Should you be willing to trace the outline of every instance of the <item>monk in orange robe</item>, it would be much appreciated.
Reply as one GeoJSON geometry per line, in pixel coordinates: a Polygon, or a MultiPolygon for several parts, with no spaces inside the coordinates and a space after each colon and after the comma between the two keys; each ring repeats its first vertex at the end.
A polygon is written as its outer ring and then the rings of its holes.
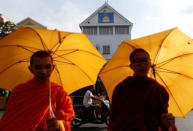
{"type": "Polygon", "coordinates": [[[164,87],[152,79],[147,76],[150,66],[151,66],[149,53],[142,49],[136,49],[131,53],[130,58],[131,63],[130,67],[134,70],[134,75],[128,77],[119,84],[118,84],[114,90],[112,98],[110,118],[108,129],[108,131],[177,131],[175,124],[175,120],[173,115],[168,112],[168,104],[169,96],[167,92],[164,87]]]}
{"type": "Polygon", "coordinates": [[[53,61],[51,56],[49,52],[43,51],[38,51],[31,56],[29,69],[33,73],[35,77],[31,80],[27,81],[26,83],[20,84],[14,88],[12,92],[6,108],[6,110],[0,122],[0,130],[3,131],[61,131],[70,131],[70,125],[71,121],[74,117],[74,112],[71,99],[67,93],[63,89],[63,88],[55,83],[51,82],[51,92],[52,112],[53,116],[50,119],[49,104],[49,95],[48,91],[49,85],[49,78],[54,68],[53,61]]]}

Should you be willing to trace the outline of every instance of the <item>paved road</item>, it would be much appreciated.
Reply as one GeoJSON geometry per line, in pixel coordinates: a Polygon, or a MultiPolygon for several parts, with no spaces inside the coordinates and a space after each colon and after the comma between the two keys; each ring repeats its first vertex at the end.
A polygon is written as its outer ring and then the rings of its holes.
{"type": "Polygon", "coordinates": [[[178,129],[178,131],[193,131],[193,109],[192,111],[188,113],[188,115],[184,118],[176,118],[176,125],[178,129]]]}
{"type": "MultiPolygon", "coordinates": [[[[176,118],[176,125],[178,129],[178,131],[193,131],[193,111],[192,111],[190,112],[189,112],[187,116],[185,117],[187,118],[176,118]]],[[[75,129],[77,128],[72,128],[72,131],[105,131],[107,130],[107,126],[104,124],[84,124],[79,127],[81,128],[75,129]]],[[[0,111],[0,119],[3,114],[3,111],[0,111]]]]}
{"type": "MultiPolygon", "coordinates": [[[[106,124],[95,124],[87,123],[89,124],[84,124],[82,125],[78,128],[73,128],[70,130],[75,131],[107,131],[107,127],[106,124]]],[[[2,116],[3,115],[3,111],[0,111],[0,120],[2,116]]]]}
{"type": "Polygon", "coordinates": [[[107,131],[107,127],[106,124],[92,124],[88,123],[90,124],[84,124],[82,125],[78,128],[71,128],[72,131],[107,131]]]}

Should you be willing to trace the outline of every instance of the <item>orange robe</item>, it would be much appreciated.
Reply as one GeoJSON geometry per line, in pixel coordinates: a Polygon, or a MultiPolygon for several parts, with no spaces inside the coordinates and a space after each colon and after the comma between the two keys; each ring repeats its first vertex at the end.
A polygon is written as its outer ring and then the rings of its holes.
{"type": "MultiPolygon", "coordinates": [[[[159,127],[161,127],[162,131],[166,131],[169,130],[162,126],[161,121],[161,114],[163,113],[167,113],[168,111],[168,104],[169,96],[167,92],[163,86],[162,86],[154,80],[150,78],[143,78],[135,76],[133,77],[128,77],[115,88],[113,93],[112,100],[110,118],[108,129],[108,131],[158,131],[159,127]]],[[[176,128],[173,130],[176,131],[176,128]]]]}
{"type": "MultiPolygon", "coordinates": [[[[3,131],[46,131],[47,129],[46,124],[46,120],[49,116],[49,104],[48,87],[49,83],[48,82],[42,83],[44,84],[39,83],[39,81],[34,78],[23,84],[21,84],[17,86],[13,90],[7,105],[6,110],[0,122],[0,130],[3,131]]],[[[51,99],[52,103],[52,109],[58,121],[59,120],[63,120],[64,125],[66,131],[70,131],[70,125],[71,121],[74,117],[74,112],[71,99],[61,86],[51,82],[51,91],[52,95],[51,99]]]]}

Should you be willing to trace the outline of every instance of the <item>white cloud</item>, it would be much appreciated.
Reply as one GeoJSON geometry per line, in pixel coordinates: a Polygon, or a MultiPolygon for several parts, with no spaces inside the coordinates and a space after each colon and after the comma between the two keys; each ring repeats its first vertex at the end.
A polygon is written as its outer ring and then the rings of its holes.
{"type": "MultiPolygon", "coordinates": [[[[132,38],[135,38],[155,33],[175,27],[179,27],[182,31],[188,35],[193,37],[193,5],[192,0],[134,0],[130,1],[126,0],[109,0],[109,4],[116,10],[125,17],[131,21],[134,25],[132,31],[132,38]]],[[[46,26],[51,29],[55,29],[56,28],[60,30],[76,32],[80,32],[79,24],[84,20],[103,4],[104,4],[104,0],[55,0],[57,1],[49,0],[5,0],[0,2],[0,7],[1,13],[16,23],[26,18],[26,17],[30,17],[40,23],[46,26]]]]}
{"type": "Polygon", "coordinates": [[[190,5],[184,9],[181,10],[181,13],[185,14],[189,14],[187,15],[191,14],[192,16],[193,12],[193,5],[190,5]]]}
{"type": "Polygon", "coordinates": [[[44,21],[44,23],[50,25],[50,28],[57,28],[61,30],[61,29],[66,31],[70,30],[75,32],[80,31],[79,28],[79,23],[83,21],[89,14],[83,8],[76,5],[69,1],[64,1],[60,7],[58,9],[56,13],[55,10],[52,10],[50,15],[53,17],[47,16],[45,17],[46,21],[44,21]]]}

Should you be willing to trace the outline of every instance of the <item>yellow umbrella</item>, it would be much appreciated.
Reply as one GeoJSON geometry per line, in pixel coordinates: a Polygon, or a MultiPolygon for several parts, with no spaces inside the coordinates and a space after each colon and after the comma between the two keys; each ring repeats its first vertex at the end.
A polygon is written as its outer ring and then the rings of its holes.
{"type": "Polygon", "coordinates": [[[169,112],[173,113],[177,117],[184,117],[193,107],[193,40],[178,29],[174,28],[175,29],[168,30],[163,32],[140,38],[132,40],[127,40],[122,42],[117,50],[111,59],[104,68],[99,75],[105,86],[108,94],[111,100],[113,91],[116,85],[122,81],[127,77],[132,75],[133,73],[129,66],[130,65],[129,58],[130,53],[136,48],[142,48],[148,51],[150,54],[152,65],[152,67],[149,72],[149,76],[155,79],[166,88],[170,96],[169,103],[169,112]]]}
{"type": "Polygon", "coordinates": [[[98,52],[88,39],[85,34],[77,33],[63,32],[55,30],[40,29],[27,27],[23,27],[12,33],[6,37],[0,40],[0,88],[11,90],[18,84],[26,81],[33,77],[28,69],[30,56],[36,51],[41,50],[51,51],[54,60],[55,68],[51,76],[51,80],[63,86],[64,88],[69,94],[81,88],[86,86],[95,84],[98,74],[102,67],[106,62],[102,55],[98,52]]]}

